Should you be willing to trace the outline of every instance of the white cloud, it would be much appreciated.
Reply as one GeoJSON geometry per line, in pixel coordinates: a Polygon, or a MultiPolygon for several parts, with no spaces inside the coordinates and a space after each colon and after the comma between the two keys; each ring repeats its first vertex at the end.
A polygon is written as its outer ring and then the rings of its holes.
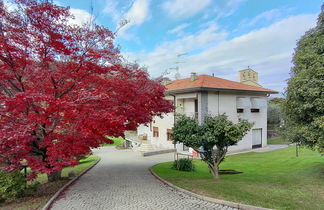
{"type": "Polygon", "coordinates": [[[88,23],[93,20],[94,17],[91,14],[84,10],[72,8],[70,10],[71,13],[74,17],[74,19],[71,19],[69,20],[69,24],[75,24],[80,25],[88,23]]]}
{"type": "Polygon", "coordinates": [[[169,15],[174,18],[185,18],[190,17],[200,12],[208,6],[211,2],[211,0],[169,0],[164,2],[162,6],[163,8],[168,14],[169,15]]]}
{"type": "Polygon", "coordinates": [[[266,11],[258,15],[252,19],[251,19],[247,25],[251,26],[256,24],[258,22],[264,20],[268,21],[273,19],[279,16],[280,16],[282,11],[279,9],[271,9],[273,10],[266,11]]]}
{"type": "Polygon", "coordinates": [[[247,27],[253,26],[258,23],[264,21],[276,21],[284,16],[288,16],[288,15],[292,10],[293,12],[293,8],[278,8],[270,10],[269,10],[262,13],[258,15],[251,19],[244,19],[241,23],[240,25],[243,27],[249,26],[247,27]]]}
{"type": "Polygon", "coordinates": [[[199,55],[192,58],[193,59],[205,60],[206,66],[211,66],[211,62],[206,61],[212,58],[217,62],[212,62],[214,64],[221,65],[227,65],[229,64],[234,67],[242,66],[241,68],[268,60],[275,56],[284,54],[288,56],[291,55],[296,44],[296,40],[300,38],[301,35],[315,23],[316,17],[315,15],[300,15],[298,16],[290,17],[275,23],[268,27],[257,30],[225,42],[206,50],[199,55]]]}
{"type": "Polygon", "coordinates": [[[124,16],[132,6],[134,2],[133,0],[125,0],[121,1],[111,0],[106,0],[104,9],[101,11],[106,15],[111,16],[116,25],[117,24],[118,24],[123,20],[124,16]]]}
{"type": "Polygon", "coordinates": [[[220,0],[217,5],[214,11],[215,15],[216,13],[216,17],[215,19],[217,20],[221,18],[227,17],[233,14],[239,7],[242,3],[246,1],[247,0],[220,0]]]}
{"type": "Polygon", "coordinates": [[[8,11],[12,12],[13,11],[17,9],[18,9],[17,5],[15,5],[17,4],[9,0],[4,0],[3,2],[6,9],[8,9],[8,11]]]}
{"type": "Polygon", "coordinates": [[[285,81],[288,77],[291,66],[291,60],[293,51],[296,45],[296,41],[310,28],[314,26],[316,22],[316,15],[298,15],[283,19],[267,27],[254,31],[230,40],[225,40],[225,36],[224,32],[217,32],[217,27],[213,25],[197,34],[184,37],[180,39],[170,42],[164,42],[153,51],[148,53],[130,54],[131,58],[138,59],[140,64],[145,64],[152,76],[157,76],[166,69],[173,66],[176,59],[176,53],[191,52],[181,60],[186,62],[180,65],[180,72],[184,77],[188,76],[190,72],[207,73],[213,73],[217,76],[233,80],[237,79],[238,71],[249,66],[259,72],[260,82],[267,87],[281,91],[285,84],[285,81]]]}
{"type": "Polygon", "coordinates": [[[123,19],[125,19],[129,21],[129,23],[120,29],[119,34],[122,38],[128,39],[131,37],[125,33],[131,27],[137,25],[137,26],[142,24],[149,16],[149,4],[150,0],[135,0],[132,5],[128,12],[125,14],[123,19]]]}
{"type": "Polygon", "coordinates": [[[189,26],[189,25],[188,23],[184,23],[184,24],[179,25],[176,27],[168,31],[169,34],[174,34],[179,35],[177,36],[183,35],[183,30],[189,26]]]}
{"type": "Polygon", "coordinates": [[[157,50],[166,52],[169,51],[176,51],[180,53],[183,52],[188,52],[196,50],[203,49],[207,47],[216,41],[219,41],[225,39],[227,35],[227,33],[223,32],[218,32],[218,27],[214,24],[212,25],[211,25],[207,28],[195,34],[188,35],[180,39],[173,41],[169,42],[165,42],[158,47],[157,50]]]}
{"type": "MultiPolygon", "coordinates": [[[[84,10],[72,8],[70,8],[70,13],[75,17],[68,20],[69,25],[70,24],[74,24],[81,25],[87,23],[92,20],[94,19],[93,15],[92,15],[88,12],[84,10]]],[[[11,1],[7,0],[4,1],[5,6],[10,10],[8,11],[14,11],[12,10],[18,9],[17,5],[11,1]]],[[[54,1],[55,4],[61,6],[60,2],[56,1],[54,1]]]]}
{"type": "Polygon", "coordinates": [[[153,76],[157,76],[163,71],[171,67],[175,67],[175,62],[179,60],[177,60],[177,54],[186,53],[191,53],[202,50],[215,43],[223,40],[227,37],[227,33],[222,31],[218,31],[218,27],[214,24],[210,24],[207,28],[198,32],[198,33],[185,36],[174,41],[170,41],[164,42],[160,45],[153,51],[148,53],[126,53],[129,58],[135,60],[139,61],[139,63],[143,64],[149,67],[149,70],[153,76]]]}
{"type": "Polygon", "coordinates": [[[104,13],[111,16],[116,23],[119,23],[117,22],[121,21],[122,17],[120,10],[117,9],[117,1],[111,0],[107,0],[106,3],[105,8],[103,10],[104,13]]]}

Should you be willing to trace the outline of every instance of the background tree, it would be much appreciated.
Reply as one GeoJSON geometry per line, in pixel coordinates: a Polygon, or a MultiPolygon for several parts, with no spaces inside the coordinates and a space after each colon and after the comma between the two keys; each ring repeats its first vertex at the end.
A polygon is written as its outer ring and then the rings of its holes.
{"type": "Polygon", "coordinates": [[[48,1],[20,0],[15,1],[17,5],[9,10],[0,0],[0,163],[6,163],[8,170],[20,169],[20,160],[26,159],[34,175],[39,172],[50,174],[50,180],[57,179],[62,167],[74,165],[78,163],[76,156],[85,154],[102,143],[111,141],[103,136],[122,136],[125,130],[134,130],[139,124],[151,121],[153,116],[158,115],[172,111],[172,105],[164,97],[164,87],[157,81],[151,80],[147,72],[132,64],[124,62],[119,52],[119,48],[114,46],[114,34],[106,28],[93,24],[86,24],[81,26],[68,24],[71,17],[69,8],[58,6],[48,1]]]}
{"type": "Polygon", "coordinates": [[[225,114],[224,114],[213,117],[209,116],[205,117],[203,124],[199,125],[197,121],[192,118],[183,115],[179,116],[173,128],[173,132],[172,137],[175,142],[181,142],[185,145],[192,148],[199,153],[202,160],[206,162],[215,180],[219,178],[219,164],[223,161],[228,150],[228,147],[234,145],[244,137],[247,132],[251,129],[253,124],[245,120],[240,119],[238,123],[236,124],[229,120],[225,114]]]}
{"type": "Polygon", "coordinates": [[[272,99],[268,101],[267,118],[268,137],[273,137],[277,135],[280,131],[280,126],[283,126],[283,106],[285,99],[276,97],[277,98],[272,98],[272,99]]]}
{"type": "Polygon", "coordinates": [[[268,104],[267,117],[268,129],[270,125],[272,128],[279,127],[280,123],[282,120],[282,111],[280,105],[269,102],[268,104]]]}
{"type": "Polygon", "coordinates": [[[291,77],[288,82],[288,87],[286,91],[287,99],[285,106],[285,123],[287,127],[286,135],[292,142],[296,142],[317,149],[323,153],[324,151],[324,74],[324,3],[321,12],[318,18],[317,26],[307,32],[298,42],[293,59],[294,66],[291,70],[291,77]]]}

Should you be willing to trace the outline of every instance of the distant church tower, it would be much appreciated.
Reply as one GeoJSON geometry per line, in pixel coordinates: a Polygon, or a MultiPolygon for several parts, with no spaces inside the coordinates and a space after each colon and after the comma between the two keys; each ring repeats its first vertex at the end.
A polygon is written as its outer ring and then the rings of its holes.
{"type": "Polygon", "coordinates": [[[248,69],[246,69],[239,71],[240,81],[241,83],[245,84],[252,85],[260,87],[262,87],[258,82],[258,74],[257,72],[253,70],[248,67],[248,69]]]}

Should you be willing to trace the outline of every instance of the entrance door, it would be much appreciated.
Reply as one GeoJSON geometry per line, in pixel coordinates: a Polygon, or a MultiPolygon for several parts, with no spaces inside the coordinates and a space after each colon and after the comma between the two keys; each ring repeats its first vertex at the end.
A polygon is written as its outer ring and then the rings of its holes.
{"type": "Polygon", "coordinates": [[[252,132],[252,148],[255,148],[262,147],[262,130],[261,128],[259,129],[253,129],[252,132]]]}

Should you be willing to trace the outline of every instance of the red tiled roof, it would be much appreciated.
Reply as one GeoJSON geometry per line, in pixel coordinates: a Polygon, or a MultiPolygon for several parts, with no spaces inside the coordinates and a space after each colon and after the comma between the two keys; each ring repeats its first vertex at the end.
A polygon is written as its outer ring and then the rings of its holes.
{"type": "Polygon", "coordinates": [[[229,90],[250,91],[262,92],[271,93],[277,93],[279,92],[269,89],[245,84],[216,77],[207,75],[199,75],[196,81],[191,81],[191,78],[182,79],[173,81],[170,84],[166,85],[166,86],[167,91],[174,91],[187,89],[192,88],[211,88],[229,90]]]}

